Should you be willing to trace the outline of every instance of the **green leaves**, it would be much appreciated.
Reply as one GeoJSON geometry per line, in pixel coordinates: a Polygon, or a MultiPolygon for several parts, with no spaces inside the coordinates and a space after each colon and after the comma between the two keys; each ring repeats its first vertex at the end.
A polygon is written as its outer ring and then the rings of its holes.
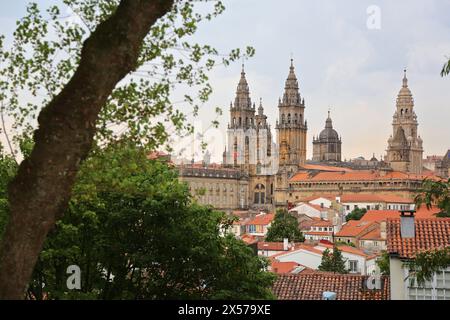
{"type": "Polygon", "coordinates": [[[422,184],[422,188],[415,198],[415,203],[419,209],[424,203],[429,210],[433,205],[437,205],[441,210],[439,216],[444,217],[450,215],[450,179],[447,181],[437,181],[425,179],[422,184]]]}
{"type": "Polygon", "coordinates": [[[355,220],[360,220],[364,215],[367,211],[367,209],[363,208],[356,208],[346,216],[346,221],[355,220]]]}
{"type": "Polygon", "coordinates": [[[443,77],[448,75],[449,73],[450,75],[450,58],[443,66],[442,70],[441,71],[441,76],[443,77]]]}
{"type": "Polygon", "coordinates": [[[332,253],[329,249],[327,249],[323,251],[321,264],[319,265],[318,270],[343,274],[349,273],[345,265],[346,260],[343,258],[341,250],[340,251],[336,245],[335,247],[334,245],[332,253]]]}
{"type": "Polygon", "coordinates": [[[147,159],[145,150],[121,141],[102,150],[95,150],[92,155],[82,166],[70,203],[69,209],[48,238],[35,270],[30,290],[35,297],[43,296],[39,291],[45,283],[44,291],[53,299],[75,299],[88,297],[97,299],[258,299],[273,298],[270,289],[275,277],[266,271],[267,261],[255,256],[251,249],[231,235],[221,236],[222,226],[232,223],[225,214],[192,202],[187,185],[179,182],[177,172],[169,168],[165,162],[147,159]],[[70,292],[66,289],[64,279],[65,268],[73,263],[79,265],[82,271],[82,291],[70,292]]]}
{"type": "Polygon", "coordinates": [[[284,210],[279,210],[276,214],[274,219],[269,229],[266,237],[266,241],[273,242],[282,242],[286,237],[289,241],[300,242],[304,242],[304,237],[298,226],[298,222],[296,218],[291,214],[284,210]]]}
{"type": "MultiPolygon", "coordinates": [[[[182,136],[193,132],[188,116],[197,117],[200,106],[207,102],[212,92],[208,74],[213,68],[227,65],[243,57],[252,57],[255,53],[254,48],[234,49],[229,53],[222,53],[208,44],[195,43],[191,38],[202,24],[221,14],[225,8],[221,1],[192,1],[178,0],[168,14],[158,21],[151,29],[143,44],[137,70],[130,74],[115,89],[102,110],[97,123],[98,132],[96,136],[97,143],[104,144],[122,139],[129,139],[150,149],[163,146],[170,150],[168,138],[174,135],[182,136]],[[187,89],[182,102],[173,101],[173,90],[178,87],[187,89]]],[[[59,93],[73,75],[79,63],[83,42],[99,23],[114,13],[119,3],[119,0],[62,0],[62,4],[52,5],[45,11],[41,10],[36,3],[30,3],[25,16],[18,23],[11,46],[6,48],[0,43],[0,97],[7,104],[6,115],[14,120],[14,127],[20,136],[23,132],[30,134],[36,126],[37,115],[48,102],[59,93]],[[27,99],[31,95],[33,99],[27,99]]],[[[214,128],[219,123],[215,119],[214,128]]]]}

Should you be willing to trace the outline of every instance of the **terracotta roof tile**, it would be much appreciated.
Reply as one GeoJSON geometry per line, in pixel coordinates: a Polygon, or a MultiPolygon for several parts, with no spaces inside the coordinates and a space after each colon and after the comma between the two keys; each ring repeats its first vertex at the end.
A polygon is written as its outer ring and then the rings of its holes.
{"type": "Polygon", "coordinates": [[[351,220],[346,223],[336,235],[338,237],[356,237],[360,235],[365,232],[368,232],[368,228],[374,226],[372,225],[376,222],[368,221],[355,220],[351,220]]]}
{"type": "Polygon", "coordinates": [[[402,238],[400,228],[400,218],[387,219],[387,251],[391,254],[396,254],[403,258],[413,258],[417,252],[442,248],[450,246],[450,218],[430,218],[426,219],[420,218],[415,218],[415,238],[402,238]]]}
{"type": "Polygon", "coordinates": [[[382,290],[370,290],[365,289],[365,284],[369,276],[353,275],[346,275],[327,273],[310,273],[312,274],[283,275],[279,275],[272,288],[273,292],[278,299],[283,300],[322,300],[322,295],[325,290],[337,293],[337,300],[390,300],[390,284],[389,277],[382,276],[382,290]]]}
{"type": "Polygon", "coordinates": [[[388,172],[382,176],[379,171],[369,170],[347,171],[341,171],[339,172],[320,172],[316,174],[311,174],[308,172],[301,171],[295,175],[290,179],[290,182],[311,181],[375,181],[381,180],[386,181],[398,179],[409,180],[419,180],[421,181],[425,178],[434,178],[428,176],[422,175],[410,174],[402,172],[396,171],[388,172]]]}
{"type": "Polygon", "coordinates": [[[245,224],[249,225],[267,225],[271,223],[273,221],[275,214],[261,214],[256,216],[245,224]]]}
{"type": "MultiPolygon", "coordinates": [[[[369,210],[359,221],[374,221],[378,222],[385,221],[389,218],[397,218],[400,214],[398,210],[369,210]]],[[[415,215],[418,218],[436,218],[436,214],[440,212],[440,209],[434,205],[429,211],[424,205],[418,209],[415,215]]]]}

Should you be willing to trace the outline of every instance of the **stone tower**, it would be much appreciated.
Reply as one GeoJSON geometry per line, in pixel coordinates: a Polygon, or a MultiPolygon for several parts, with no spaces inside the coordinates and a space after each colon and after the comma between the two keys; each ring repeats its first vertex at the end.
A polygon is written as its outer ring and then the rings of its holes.
{"type": "Polygon", "coordinates": [[[283,98],[279,100],[278,106],[279,112],[279,117],[276,123],[278,155],[278,169],[275,180],[275,198],[276,200],[275,207],[285,208],[287,205],[289,190],[289,178],[297,172],[300,166],[304,165],[306,161],[306,147],[307,123],[304,116],[305,102],[299,92],[298,82],[295,73],[292,58],[289,74],[285,83],[285,88],[283,98]]]}
{"type": "Polygon", "coordinates": [[[326,120],[325,128],[321,132],[317,138],[315,136],[313,139],[313,161],[320,162],[341,162],[341,148],[342,142],[337,132],[333,129],[332,120],[330,116],[330,111],[328,111],[328,117],[326,120]]]}
{"type": "Polygon", "coordinates": [[[276,123],[277,138],[279,153],[279,167],[281,170],[284,166],[288,171],[296,171],[298,167],[305,164],[306,158],[306,145],[307,123],[304,117],[305,101],[300,97],[298,82],[295,73],[292,58],[289,74],[285,83],[285,89],[282,100],[281,98],[278,104],[279,114],[279,118],[276,123]]]}
{"type": "Polygon", "coordinates": [[[403,84],[398,95],[396,103],[396,110],[393,117],[393,132],[388,141],[388,146],[386,160],[394,170],[418,174],[422,174],[423,148],[423,142],[420,136],[418,136],[418,124],[417,117],[414,110],[414,100],[411,92],[408,86],[408,82],[405,69],[404,73],[403,84]]]}
{"type": "Polygon", "coordinates": [[[271,169],[272,143],[272,137],[270,127],[267,121],[267,117],[264,113],[263,105],[261,99],[258,109],[258,113],[256,113],[255,104],[251,102],[250,93],[243,65],[241,75],[237,88],[236,95],[234,102],[230,104],[230,121],[227,132],[228,144],[224,156],[224,164],[227,166],[237,167],[249,174],[265,174],[271,169]]]}

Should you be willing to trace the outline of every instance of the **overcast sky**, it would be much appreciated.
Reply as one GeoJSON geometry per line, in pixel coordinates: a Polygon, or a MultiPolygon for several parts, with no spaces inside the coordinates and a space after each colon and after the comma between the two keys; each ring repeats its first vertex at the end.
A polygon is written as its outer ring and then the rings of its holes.
{"type": "MultiPolygon", "coordinates": [[[[367,157],[384,155],[389,136],[392,132],[392,116],[395,110],[395,99],[400,88],[404,67],[408,70],[409,85],[415,100],[415,109],[419,123],[419,133],[424,141],[425,155],[443,155],[450,146],[450,76],[443,79],[439,74],[446,57],[450,55],[450,0],[387,0],[383,1],[347,0],[225,0],[226,10],[223,15],[210,22],[202,25],[195,37],[198,42],[210,44],[224,52],[232,48],[250,45],[256,49],[256,55],[244,63],[253,102],[258,102],[261,97],[275,136],[274,128],[277,115],[277,102],[282,93],[292,53],[301,92],[306,102],[305,116],[308,121],[308,157],[312,156],[312,137],[323,129],[328,110],[330,106],[334,127],[342,137],[343,158],[367,157]],[[367,20],[372,16],[366,12],[372,4],[380,8],[380,29],[368,29],[367,20]]],[[[205,126],[214,118],[213,111],[216,106],[222,106],[225,112],[220,119],[221,124],[220,131],[211,133],[216,137],[220,134],[224,135],[229,118],[228,107],[234,96],[240,73],[240,62],[226,68],[218,68],[210,75],[214,92],[209,102],[200,117],[205,126]]],[[[23,14],[26,0],[2,1],[0,8],[0,26],[3,34],[11,34],[16,20],[23,14]]],[[[224,142],[217,138],[211,147],[215,161],[220,160],[224,142]]],[[[37,2],[44,4],[50,2],[46,0],[37,2]]]]}

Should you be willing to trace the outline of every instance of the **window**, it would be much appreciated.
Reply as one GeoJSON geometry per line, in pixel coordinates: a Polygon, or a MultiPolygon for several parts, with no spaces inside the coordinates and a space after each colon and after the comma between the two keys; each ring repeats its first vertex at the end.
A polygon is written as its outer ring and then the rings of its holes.
{"type": "Polygon", "coordinates": [[[265,202],[265,186],[261,184],[257,184],[254,191],[254,203],[257,204],[264,204],[265,202]]]}
{"type": "Polygon", "coordinates": [[[256,226],[254,225],[249,225],[249,233],[255,233],[256,231],[256,226]]]}
{"type": "Polygon", "coordinates": [[[348,210],[350,210],[350,205],[347,205],[346,208],[348,210]]]}
{"type": "Polygon", "coordinates": [[[356,260],[349,260],[349,271],[353,273],[359,272],[358,271],[358,261],[356,260]]]}

